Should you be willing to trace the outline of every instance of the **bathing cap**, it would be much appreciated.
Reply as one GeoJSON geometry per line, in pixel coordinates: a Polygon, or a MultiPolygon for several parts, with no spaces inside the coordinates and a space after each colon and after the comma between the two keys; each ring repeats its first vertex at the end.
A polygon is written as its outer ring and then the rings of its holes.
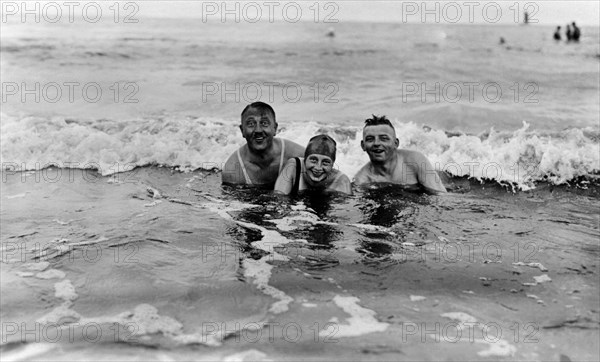
{"type": "Polygon", "coordinates": [[[324,155],[330,157],[335,163],[336,153],[336,142],[330,136],[322,134],[323,135],[317,135],[310,139],[305,152],[305,158],[312,154],[324,155]]]}

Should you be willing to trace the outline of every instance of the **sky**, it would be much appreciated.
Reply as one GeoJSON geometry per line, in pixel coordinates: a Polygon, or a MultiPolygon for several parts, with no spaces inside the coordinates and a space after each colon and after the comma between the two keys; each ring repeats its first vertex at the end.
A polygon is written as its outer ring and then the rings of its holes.
{"type": "Polygon", "coordinates": [[[282,21],[286,19],[305,21],[367,21],[380,22],[466,24],[472,23],[481,24],[506,24],[522,22],[526,9],[530,15],[530,22],[542,25],[562,25],[574,21],[583,26],[600,26],[600,0],[558,0],[524,1],[507,0],[485,1],[464,0],[452,1],[447,0],[437,1],[426,0],[406,1],[360,1],[348,0],[326,1],[307,0],[285,1],[260,0],[252,1],[218,1],[138,1],[141,13],[154,17],[203,17],[208,21],[222,21],[224,16],[226,22],[235,22],[236,12],[240,21],[258,19],[262,20],[282,21]],[[303,14],[297,16],[299,8],[303,14]]]}
{"type": "MultiPolygon", "coordinates": [[[[308,21],[326,23],[358,21],[379,22],[442,24],[515,24],[523,22],[524,12],[528,11],[531,24],[550,25],[563,25],[575,21],[581,26],[600,26],[600,0],[543,0],[533,1],[499,0],[492,1],[486,0],[416,0],[412,1],[400,0],[336,0],[332,1],[308,0],[246,0],[242,1],[222,0],[162,0],[121,0],[115,8],[116,0],[83,0],[19,1],[2,0],[2,19],[20,19],[18,11],[26,4],[29,9],[37,4],[45,16],[52,18],[52,10],[62,11],[67,18],[70,4],[77,4],[76,14],[80,14],[87,5],[96,5],[103,8],[102,13],[107,16],[114,15],[117,8],[120,16],[135,14],[135,18],[196,18],[206,22],[255,22],[259,21],[282,22],[308,21]]],[[[91,6],[89,14],[93,16],[95,8],[91,6]]]]}

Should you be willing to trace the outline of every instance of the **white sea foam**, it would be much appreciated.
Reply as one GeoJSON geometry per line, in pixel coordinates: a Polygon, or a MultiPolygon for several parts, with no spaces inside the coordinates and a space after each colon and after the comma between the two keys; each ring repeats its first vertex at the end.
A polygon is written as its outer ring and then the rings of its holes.
{"type": "Polygon", "coordinates": [[[54,343],[29,343],[27,344],[23,344],[21,348],[15,351],[8,351],[2,352],[2,360],[6,362],[13,361],[22,361],[41,360],[44,354],[46,355],[59,346],[54,343]]]}
{"type": "Polygon", "coordinates": [[[278,300],[270,306],[269,311],[275,314],[279,314],[285,312],[289,309],[289,305],[294,299],[282,291],[270,285],[269,282],[271,275],[272,266],[266,262],[264,257],[258,260],[248,259],[244,259],[243,263],[244,269],[244,275],[247,277],[252,278],[253,282],[257,287],[260,290],[264,293],[278,300]]]}
{"type": "Polygon", "coordinates": [[[543,274],[543,275],[533,277],[536,283],[540,283],[549,282],[553,280],[547,275],[547,274],[543,274]]]}
{"type": "Polygon", "coordinates": [[[285,218],[277,219],[265,220],[275,224],[278,229],[284,231],[289,231],[297,229],[300,225],[305,224],[309,224],[316,225],[314,224],[331,225],[338,225],[335,223],[321,221],[318,216],[312,213],[304,211],[294,211],[293,214],[288,214],[285,218]]]}
{"type": "MultiPolygon", "coordinates": [[[[388,323],[380,322],[375,318],[376,314],[374,311],[362,307],[357,303],[360,301],[357,297],[336,295],[333,299],[334,303],[345,311],[346,313],[350,314],[350,318],[347,319],[347,324],[338,324],[339,330],[335,333],[336,337],[352,337],[375,332],[382,332],[386,330],[389,325],[388,323]]],[[[320,332],[320,336],[325,337],[331,335],[327,329],[320,332]]]]}
{"type": "Polygon", "coordinates": [[[478,352],[477,354],[482,357],[492,357],[496,356],[503,357],[513,356],[517,350],[515,346],[502,339],[494,342],[490,342],[481,339],[477,339],[473,342],[486,344],[488,347],[488,349],[478,352]]]}
{"type": "MultiPolygon", "coordinates": [[[[477,354],[482,357],[505,356],[513,356],[516,352],[516,347],[512,345],[505,340],[500,339],[496,341],[490,340],[490,341],[483,339],[474,339],[473,342],[487,345],[488,349],[478,352],[477,354]]],[[[476,318],[464,312],[450,312],[441,314],[442,317],[445,317],[459,322],[458,328],[461,329],[463,328],[467,330],[476,324],[480,326],[482,325],[477,322],[476,318]],[[469,327],[464,325],[469,322],[469,327]]]]}
{"type": "Polygon", "coordinates": [[[34,276],[34,273],[32,272],[16,272],[16,275],[20,277],[30,277],[34,276]]]}
{"type": "Polygon", "coordinates": [[[547,272],[548,270],[548,269],[544,267],[541,263],[537,262],[523,263],[525,262],[516,262],[511,264],[518,266],[527,266],[531,267],[538,268],[543,272],[547,272]]]}
{"type": "Polygon", "coordinates": [[[47,324],[64,325],[75,322],[79,321],[81,319],[81,315],[75,311],[69,308],[73,304],[69,301],[61,303],[61,305],[55,308],[50,312],[38,319],[37,322],[43,324],[47,324]]]}
{"type": "Polygon", "coordinates": [[[272,361],[269,359],[267,359],[267,355],[264,353],[254,349],[240,352],[230,355],[224,357],[223,360],[225,362],[234,362],[255,361],[272,361]]]}
{"type": "Polygon", "coordinates": [[[440,316],[459,321],[462,323],[474,323],[478,322],[476,318],[466,313],[462,312],[451,312],[447,313],[440,314],[442,315],[440,316]]]}
{"type": "Polygon", "coordinates": [[[23,266],[25,268],[28,270],[33,271],[43,271],[47,269],[49,267],[50,263],[46,261],[38,261],[40,262],[32,263],[28,263],[23,266]]]}
{"type": "Polygon", "coordinates": [[[63,271],[55,269],[50,269],[43,272],[38,273],[34,276],[40,279],[63,279],[66,275],[63,271]]]}
{"type": "MultiPolygon", "coordinates": [[[[10,162],[3,163],[7,169],[35,169],[52,163],[60,167],[99,168],[104,175],[122,171],[125,164],[141,166],[155,164],[179,167],[183,169],[221,169],[229,156],[244,143],[244,139],[229,130],[234,126],[231,121],[212,119],[190,119],[184,118],[138,119],[123,121],[67,121],[61,118],[20,117],[2,114],[2,159],[10,162]]],[[[424,153],[438,169],[445,170],[456,176],[468,176],[478,179],[486,178],[519,184],[523,188],[533,187],[532,182],[546,178],[558,185],[578,176],[587,175],[600,169],[600,154],[596,140],[597,131],[589,129],[571,129],[555,134],[545,134],[529,130],[528,124],[510,134],[491,130],[486,137],[465,134],[451,137],[441,130],[426,129],[414,123],[395,122],[401,148],[413,149],[424,153]]],[[[360,127],[347,126],[343,136],[330,132],[338,142],[336,167],[351,177],[369,160],[359,146],[360,127]]],[[[305,145],[311,136],[328,127],[312,122],[288,124],[279,136],[305,145]]]]}
{"type": "Polygon", "coordinates": [[[54,285],[55,291],[55,297],[67,301],[71,302],[75,300],[78,296],[73,285],[70,280],[66,279],[60,282],[59,282],[54,285]]]}

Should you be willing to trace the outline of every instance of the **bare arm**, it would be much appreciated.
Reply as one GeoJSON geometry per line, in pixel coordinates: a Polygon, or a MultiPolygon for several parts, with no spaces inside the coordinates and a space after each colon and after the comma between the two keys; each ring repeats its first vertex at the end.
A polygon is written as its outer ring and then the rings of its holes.
{"type": "Polygon", "coordinates": [[[357,185],[361,185],[366,184],[370,182],[370,180],[368,176],[368,164],[364,166],[359,170],[359,171],[354,177],[353,182],[357,185]]]}
{"type": "Polygon", "coordinates": [[[276,193],[287,195],[291,193],[294,181],[295,181],[296,167],[296,162],[294,158],[289,159],[279,175],[275,184],[274,191],[276,193]]]}
{"type": "Polygon", "coordinates": [[[352,193],[351,183],[349,178],[345,174],[341,174],[338,178],[329,188],[330,191],[335,191],[340,192],[351,195],[352,193]]]}
{"type": "Polygon", "coordinates": [[[439,194],[447,192],[438,174],[435,170],[431,163],[423,154],[415,152],[414,156],[415,160],[413,161],[418,165],[418,169],[417,176],[419,182],[425,189],[428,193],[435,194],[439,194]]]}

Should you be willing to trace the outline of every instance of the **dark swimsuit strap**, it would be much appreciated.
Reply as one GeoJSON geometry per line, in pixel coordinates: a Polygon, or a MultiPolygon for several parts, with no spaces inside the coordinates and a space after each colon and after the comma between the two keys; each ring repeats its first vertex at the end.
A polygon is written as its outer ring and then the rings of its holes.
{"type": "Polygon", "coordinates": [[[295,157],[296,165],[296,171],[292,189],[291,192],[292,195],[297,195],[299,190],[299,186],[301,174],[301,162],[299,157],[295,157]]]}

